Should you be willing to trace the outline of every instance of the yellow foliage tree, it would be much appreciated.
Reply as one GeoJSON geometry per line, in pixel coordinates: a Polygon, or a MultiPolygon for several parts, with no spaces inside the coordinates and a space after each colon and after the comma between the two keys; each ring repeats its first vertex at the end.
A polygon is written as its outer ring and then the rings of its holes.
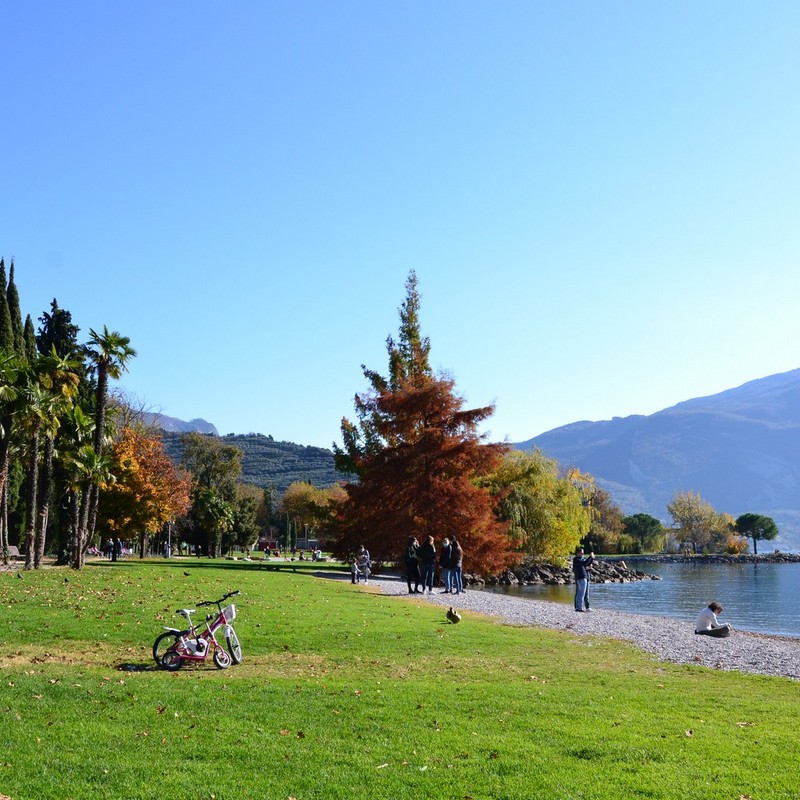
{"type": "Polygon", "coordinates": [[[159,437],[142,433],[132,428],[125,428],[113,446],[110,455],[110,470],[114,480],[105,484],[100,499],[98,527],[125,540],[138,536],[140,542],[140,556],[144,555],[148,536],[158,533],[166,523],[187,511],[189,507],[191,480],[187,474],[178,469],[164,451],[163,443],[159,437]]]}
{"type": "Polygon", "coordinates": [[[572,481],[559,475],[557,462],[547,457],[538,448],[527,452],[511,451],[504,456],[498,469],[488,478],[487,483],[493,493],[500,498],[500,514],[509,526],[509,533],[518,548],[530,557],[545,561],[556,561],[573,551],[590,529],[590,516],[582,500],[581,493],[572,481]]]}

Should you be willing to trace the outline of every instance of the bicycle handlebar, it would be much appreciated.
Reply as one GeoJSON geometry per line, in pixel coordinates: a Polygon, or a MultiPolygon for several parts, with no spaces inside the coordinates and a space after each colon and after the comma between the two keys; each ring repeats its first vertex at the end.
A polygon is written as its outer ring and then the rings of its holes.
{"type": "Polygon", "coordinates": [[[212,605],[219,605],[227,599],[240,594],[240,590],[236,590],[225,594],[219,600],[213,601],[206,601],[200,602],[196,604],[198,608],[200,607],[212,605]]]}

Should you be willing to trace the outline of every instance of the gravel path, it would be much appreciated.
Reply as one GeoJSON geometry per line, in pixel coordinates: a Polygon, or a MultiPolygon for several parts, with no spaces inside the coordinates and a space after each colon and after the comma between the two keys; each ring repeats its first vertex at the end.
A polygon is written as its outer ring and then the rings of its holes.
{"type": "MultiPolygon", "coordinates": [[[[456,596],[441,593],[441,589],[434,589],[435,594],[413,595],[415,599],[446,607],[453,606],[460,611],[467,610],[499,618],[509,624],[567,630],[577,635],[594,635],[629,640],[645,651],[671,662],[701,665],[716,669],[731,670],[800,679],[800,639],[753,633],[734,630],[729,638],[721,639],[694,635],[692,619],[686,622],[662,617],[655,617],[595,608],[592,613],[576,613],[570,606],[548,601],[516,597],[488,591],[470,590],[456,596]]],[[[375,576],[370,578],[369,585],[373,592],[376,588],[384,595],[410,597],[404,580],[391,577],[375,576]]]]}

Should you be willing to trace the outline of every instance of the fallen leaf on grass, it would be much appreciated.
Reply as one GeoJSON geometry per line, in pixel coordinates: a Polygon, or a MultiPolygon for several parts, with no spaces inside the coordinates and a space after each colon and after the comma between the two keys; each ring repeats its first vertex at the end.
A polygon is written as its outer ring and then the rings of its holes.
{"type": "Polygon", "coordinates": [[[754,726],[754,722],[749,722],[743,721],[741,722],[737,722],[736,725],[741,728],[746,727],[750,727],[754,726]]]}
{"type": "Polygon", "coordinates": [[[297,738],[301,739],[305,738],[305,733],[302,731],[298,731],[297,736],[297,738]]]}
{"type": "Polygon", "coordinates": [[[688,738],[689,737],[693,736],[693,730],[689,729],[690,730],[686,730],[685,734],[688,738]]]}
{"type": "Polygon", "coordinates": [[[376,769],[380,769],[385,768],[389,766],[388,763],[384,763],[376,766],[376,769]]]}
{"type": "Polygon", "coordinates": [[[280,735],[285,736],[289,734],[289,730],[287,729],[281,729],[280,731],[280,735]]]}

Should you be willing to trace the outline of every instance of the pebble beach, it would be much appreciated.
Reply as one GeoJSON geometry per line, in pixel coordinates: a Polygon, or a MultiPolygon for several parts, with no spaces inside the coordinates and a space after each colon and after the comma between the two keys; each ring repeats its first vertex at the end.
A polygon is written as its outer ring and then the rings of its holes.
{"type": "Polygon", "coordinates": [[[595,608],[591,613],[577,613],[571,606],[549,601],[514,597],[504,594],[472,589],[457,595],[444,594],[441,588],[435,588],[433,593],[409,595],[405,581],[394,577],[371,576],[367,588],[385,595],[400,597],[489,616],[506,624],[563,630],[578,636],[601,636],[629,641],[643,650],[669,662],[768,675],[800,680],[800,639],[733,630],[730,637],[723,639],[694,635],[693,620],[679,620],[595,608]]]}

